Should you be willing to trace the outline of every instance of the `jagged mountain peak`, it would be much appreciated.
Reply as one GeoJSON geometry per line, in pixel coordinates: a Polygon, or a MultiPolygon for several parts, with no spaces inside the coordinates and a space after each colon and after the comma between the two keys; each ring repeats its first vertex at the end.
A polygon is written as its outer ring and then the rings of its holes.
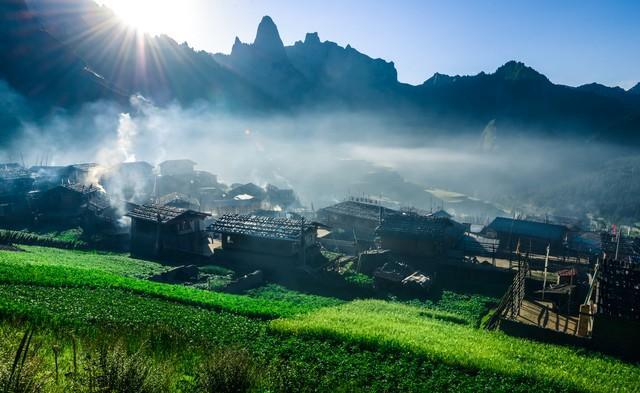
{"type": "Polygon", "coordinates": [[[307,33],[305,37],[304,43],[307,44],[318,44],[321,42],[319,38],[319,36],[317,32],[312,32],[314,33],[307,33]]]}
{"type": "Polygon", "coordinates": [[[640,95],[640,82],[638,82],[635,86],[629,89],[628,92],[629,93],[636,95],[640,95]]]}
{"type": "Polygon", "coordinates": [[[272,18],[268,16],[264,16],[259,24],[254,42],[254,46],[259,49],[266,52],[282,52],[284,55],[284,45],[280,37],[277,27],[272,18]]]}
{"type": "Polygon", "coordinates": [[[548,78],[534,69],[526,65],[525,63],[512,60],[498,68],[494,74],[495,76],[505,80],[520,81],[528,80],[549,82],[548,78]]]}

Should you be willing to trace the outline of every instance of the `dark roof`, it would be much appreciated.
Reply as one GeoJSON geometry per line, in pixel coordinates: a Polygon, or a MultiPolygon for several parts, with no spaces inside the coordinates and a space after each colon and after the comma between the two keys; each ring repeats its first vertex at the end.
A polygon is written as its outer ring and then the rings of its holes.
{"type": "Polygon", "coordinates": [[[394,213],[394,210],[380,205],[351,201],[345,201],[331,206],[320,209],[319,212],[324,212],[332,214],[346,215],[368,220],[372,220],[379,221],[381,214],[384,218],[385,215],[394,213]]]}
{"type": "Polygon", "coordinates": [[[415,213],[402,212],[388,215],[384,217],[381,224],[376,231],[379,233],[396,233],[408,235],[425,236],[442,236],[447,229],[461,224],[456,223],[449,218],[429,216],[420,215],[415,213]]]}
{"type": "Polygon", "coordinates": [[[141,206],[136,206],[125,215],[131,218],[145,221],[158,222],[164,224],[168,223],[178,218],[185,216],[191,216],[203,219],[206,217],[211,216],[209,214],[190,210],[166,206],[152,205],[139,205],[141,206]]]}
{"type": "Polygon", "coordinates": [[[313,229],[315,225],[303,220],[299,220],[251,215],[226,214],[209,226],[209,231],[217,233],[239,234],[263,238],[289,240],[296,240],[300,239],[302,227],[306,230],[313,229]]]}
{"type": "Polygon", "coordinates": [[[177,202],[186,202],[192,205],[196,206],[200,206],[198,199],[189,196],[178,192],[174,192],[161,196],[158,200],[158,204],[165,205],[177,202]]]}
{"type": "Polygon", "coordinates": [[[59,186],[65,189],[76,192],[81,193],[86,195],[102,191],[100,188],[92,184],[88,186],[78,183],[73,183],[71,184],[67,184],[59,186]]]}
{"type": "Polygon", "coordinates": [[[241,185],[234,188],[227,193],[230,197],[234,197],[239,195],[246,194],[259,198],[263,198],[266,193],[265,190],[258,186],[252,183],[246,183],[248,184],[241,185]]]}
{"type": "Polygon", "coordinates": [[[565,235],[568,230],[565,226],[524,220],[519,220],[503,217],[497,217],[487,228],[502,233],[509,233],[515,236],[529,237],[541,239],[554,240],[563,240],[565,235]]]}
{"type": "Polygon", "coordinates": [[[74,170],[88,171],[91,169],[99,166],[99,164],[95,163],[82,163],[80,164],[76,164],[70,165],[66,168],[76,169],[74,170]]]}
{"type": "Polygon", "coordinates": [[[429,214],[429,216],[435,217],[448,218],[452,218],[453,216],[445,210],[442,209],[435,212],[429,214]]]}

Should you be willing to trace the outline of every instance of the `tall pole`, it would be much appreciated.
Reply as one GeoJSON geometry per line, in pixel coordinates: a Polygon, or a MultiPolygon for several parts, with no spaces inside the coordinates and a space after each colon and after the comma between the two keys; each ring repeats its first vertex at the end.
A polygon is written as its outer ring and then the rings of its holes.
{"type": "Polygon", "coordinates": [[[619,247],[620,243],[621,231],[619,230],[617,230],[617,236],[616,247],[615,260],[618,260],[619,247]]]}
{"type": "Polygon", "coordinates": [[[545,260],[544,273],[542,291],[542,300],[544,300],[545,291],[547,279],[547,274],[548,264],[550,249],[550,245],[549,243],[546,249],[546,255],[545,260]]]}

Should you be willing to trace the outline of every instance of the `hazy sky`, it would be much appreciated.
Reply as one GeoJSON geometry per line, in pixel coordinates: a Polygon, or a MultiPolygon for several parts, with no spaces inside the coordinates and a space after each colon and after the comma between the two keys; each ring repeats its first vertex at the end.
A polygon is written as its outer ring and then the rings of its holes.
{"type": "Polygon", "coordinates": [[[153,33],[165,33],[198,49],[228,53],[236,35],[244,42],[252,42],[262,15],[270,15],[276,22],[285,45],[304,39],[305,32],[318,32],[322,40],[329,40],[343,45],[350,44],[363,53],[395,62],[400,81],[419,84],[436,72],[451,74],[475,74],[481,71],[491,72],[510,59],[523,61],[549,77],[553,82],[574,85],[595,82],[629,88],[640,80],[640,0],[615,1],[567,0],[438,1],[420,0],[262,0],[97,0],[112,8],[126,20],[153,33]]]}

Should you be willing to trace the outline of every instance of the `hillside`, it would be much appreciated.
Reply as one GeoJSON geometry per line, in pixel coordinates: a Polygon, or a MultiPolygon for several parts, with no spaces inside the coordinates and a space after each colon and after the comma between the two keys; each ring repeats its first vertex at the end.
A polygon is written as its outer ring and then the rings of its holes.
{"type": "Polygon", "coordinates": [[[542,392],[632,392],[640,382],[640,368],[611,358],[565,347],[538,343],[476,328],[472,321],[480,318],[487,309],[482,297],[450,293],[435,302],[411,305],[376,300],[345,302],[270,287],[245,295],[228,295],[176,285],[162,284],[155,289],[144,277],[163,269],[159,264],[109,254],[25,247],[23,252],[0,251],[0,315],[3,319],[0,337],[0,370],[9,365],[17,338],[30,322],[39,328],[34,338],[35,352],[39,363],[28,358],[28,365],[42,370],[63,370],[56,384],[52,373],[34,374],[45,392],[91,380],[101,386],[111,386],[121,380],[92,379],[90,372],[101,373],[113,367],[123,367],[145,392],[199,390],[203,385],[221,383],[202,378],[202,372],[231,381],[244,381],[255,389],[273,391],[354,391],[465,391],[524,392],[534,390],[542,392]],[[215,356],[221,356],[236,369],[236,374],[229,374],[215,356]],[[90,361],[92,355],[106,360],[98,366],[90,361]],[[203,300],[209,296],[217,305],[211,309],[203,300]],[[257,309],[273,310],[267,313],[254,313],[257,309]],[[75,363],[76,344],[81,355],[75,363]],[[468,307],[476,297],[478,306],[468,307]],[[59,348],[50,353],[46,347],[59,348]]]}

